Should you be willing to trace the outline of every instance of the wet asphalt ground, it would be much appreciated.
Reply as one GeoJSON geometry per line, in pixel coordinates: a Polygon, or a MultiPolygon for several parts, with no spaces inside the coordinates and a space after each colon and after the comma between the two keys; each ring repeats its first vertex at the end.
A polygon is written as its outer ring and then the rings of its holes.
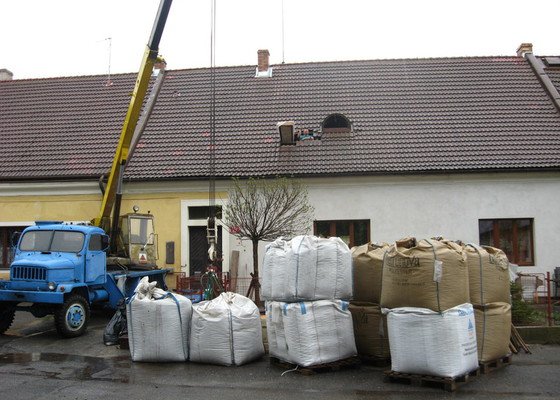
{"type": "Polygon", "coordinates": [[[227,367],[189,363],[148,364],[131,362],[128,350],[102,344],[103,331],[111,316],[107,314],[94,314],[88,331],[84,336],[72,339],[60,339],[55,332],[52,317],[37,319],[26,313],[19,312],[10,330],[0,337],[0,378],[1,398],[6,400],[33,399],[192,399],[217,400],[234,399],[247,400],[276,399],[448,399],[560,399],[560,346],[531,345],[533,354],[516,354],[511,365],[475,378],[451,394],[439,388],[412,386],[405,384],[383,382],[383,372],[386,368],[363,365],[356,368],[320,373],[310,376],[284,370],[270,363],[268,356],[256,362],[240,367],[227,367]]]}

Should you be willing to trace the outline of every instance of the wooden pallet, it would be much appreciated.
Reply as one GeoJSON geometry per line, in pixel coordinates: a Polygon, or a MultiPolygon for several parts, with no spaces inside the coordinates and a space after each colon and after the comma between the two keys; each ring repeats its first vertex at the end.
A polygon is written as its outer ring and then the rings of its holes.
{"type": "Polygon", "coordinates": [[[498,369],[504,368],[506,366],[511,364],[512,360],[512,353],[503,357],[494,360],[483,362],[479,362],[480,370],[482,374],[487,374],[498,369]]]}
{"type": "Polygon", "coordinates": [[[328,363],[309,366],[301,366],[284,361],[274,357],[270,357],[270,363],[275,366],[287,370],[292,370],[303,375],[313,375],[317,373],[337,371],[344,369],[355,368],[360,365],[360,359],[356,356],[328,363]]]}
{"type": "Polygon", "coordinates": [[[127,350],[129,349],[129,346],[128,335],[123,335],[118,338],[118,346],[120,349],[127,350]]]}
{"type": "Polygon", "coordinates": [[[385,367],[389,366],[391,362],[391,358],[383,358],[367,355],[359,355],[359,357],[362,363],[365,364],[377,367],[385,367]]]}
{"type": "Polygon", "coordinates": [[[433,376],[427,375],[402,373],[394,371],[385,371],[385,381],[393,383],[404,383],[416,386],[425,386],[438,387],[450,392],[456,391],[458,387],[470,381],[475,377],[479,375],[479,370],[477,369],[466,374],[454,378],[433,376]]]}

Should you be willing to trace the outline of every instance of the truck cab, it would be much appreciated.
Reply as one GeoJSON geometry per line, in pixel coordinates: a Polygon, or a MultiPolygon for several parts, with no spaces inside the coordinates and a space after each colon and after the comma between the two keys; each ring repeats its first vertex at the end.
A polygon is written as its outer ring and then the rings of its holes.
{"type": "Polygon", "coordinates": [[[109,238],[102,229],[95,226],[66,224],[56,221],[46,221],[27,228],[23,232],[18,242],[14,259],[10,267],[10,281],[0,281],[0,333],[4,332],[11,324],[16,308],[28,311],[37,317],[54,314],[57,330],[64,336],[76,336],[84,332],[89,313],[89,305],[94,302],[108,298],[108,293],[104,288],[107,284],[106,261],[106,252],[109,242],[109,238]]]}
{"type": "Polygon", "coordinates": [[[108,238],[102,229],[90,226],[55,223],[38,223],[34,226],[27,228],[23,233],[18,243],[13,263],[10,268],[11,285],[15,288],[28,289],[39,287],[48,287],[48,282],[57,282],[69,286],[83,283],[94,284],[105,284],[106,268],[106,257],[105,250],[108,244],[108,238]],[[35,280],[45,280],[39,286],[35,286],[35,280]]]}

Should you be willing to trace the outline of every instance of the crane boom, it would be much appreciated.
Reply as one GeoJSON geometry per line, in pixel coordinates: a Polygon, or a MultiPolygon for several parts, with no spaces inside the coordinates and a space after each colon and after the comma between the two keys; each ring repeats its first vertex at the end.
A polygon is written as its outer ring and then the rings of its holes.
{"type": "Polygon", "coordinates": [[[149,85],[151,75],[155,64],[164,60],[158,55],[159,47],[159,43],[166,23],[172,0],[161,0],[147,46],[142,59],[141,66],[139,71],[123,125],[109,175],[107,184],[103,198],[99,215],[93,220],[93,224],[101,227],[109,232],[111,211],[115,203],[117,189],[122,179],[122,174],[126,163],[130,155],[131,145],[142,107],[149,85]]]}

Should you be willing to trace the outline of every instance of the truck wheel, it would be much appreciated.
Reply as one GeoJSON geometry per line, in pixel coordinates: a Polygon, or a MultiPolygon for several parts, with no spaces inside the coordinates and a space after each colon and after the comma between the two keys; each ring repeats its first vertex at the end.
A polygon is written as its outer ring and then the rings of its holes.
{"type": "Polygon", "coordinates": [[[0,306],[0,334],[2,334],[9,329],[14,319],[15,313],[15,307],[7,306],[0,306]]]}
{"type": "Polygon", "coordinates": [[[90,315],[90,310],[87,302],[81,295],[72,295],[57,309],[54,315],[56,329],[59,335],[70,338],[80,336],[86,331],[90,315]]]}

